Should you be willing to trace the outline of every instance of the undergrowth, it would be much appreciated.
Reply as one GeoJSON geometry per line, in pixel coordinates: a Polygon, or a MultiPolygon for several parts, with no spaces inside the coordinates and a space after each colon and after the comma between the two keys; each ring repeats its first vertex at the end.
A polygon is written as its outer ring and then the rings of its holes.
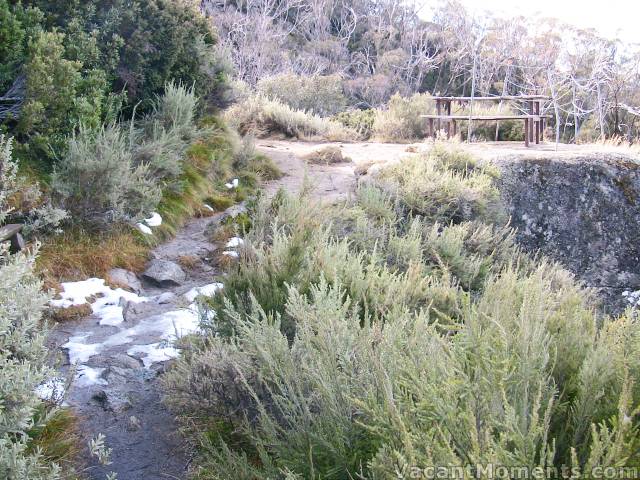
{"type": "Polygon", "coordinates": [[[354,198],[342,206],[318,205],[304,193],[295,198],[282,193],[253,207],[251,222],[239,260],[226,274],[224,291],[207,301],[217,316],[204,322],[205,335],[194,340],[165,379],[167,401],[179,414],[185,429],[200,446],[196,478],[281,479],[409,478],[414,466],[456,466],[493,464],[508,467],[572,468],[574,479],[590,475],[596,467],[637,466],[640,357],[640,329],[631,311],[617,319],[598,317],[591,293],[582,289],[571,275],[556,264],[521,252],[504,220],[491,180],[497,173],[460,152],[437,148],[426,156],[386,170],[360,186],[354,198]]]}

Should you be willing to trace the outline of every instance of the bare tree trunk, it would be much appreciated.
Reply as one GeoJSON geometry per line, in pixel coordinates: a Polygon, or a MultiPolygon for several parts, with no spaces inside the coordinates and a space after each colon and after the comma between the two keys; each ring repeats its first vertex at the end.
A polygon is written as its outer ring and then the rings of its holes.
{"type": "Polygon", "coordinates": [[[560,114],[555,87],[552,77],[551,68],[549,68],[547,72],[548,82],[551,90],[552,96],[552,100],[554,108],[555,120],[555,131],[556,151],[558,147],[560,136],[560,131],[559,122],[560,114]]]}
{"type": "Polygon", "coordinates": [[[478,51],[474,52],[472,72],[471,95],[469,113],[469,117],[467,129],[467,143],[470,143],[471,139],[472,127],[472,119],[474,99],[475,92],[476,62],[477,56],[477,52],[478,51]]]}
{"type": "Polygon", "coordinates": [[[602,100],[601,89],[601,85],[599,80],[597,83],[597,94],[598,108],[598,112],[600,132],[601,139],[604,139],[605,135],[604,130],[604,120],[602,100]]]}

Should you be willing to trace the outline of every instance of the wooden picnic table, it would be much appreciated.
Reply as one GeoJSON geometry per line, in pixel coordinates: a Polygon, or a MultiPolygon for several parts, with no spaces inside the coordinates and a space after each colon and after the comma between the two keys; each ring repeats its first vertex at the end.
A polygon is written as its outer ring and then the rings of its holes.
{"type": "Polygon", "coordinates": [[[486,96],[474,97],[440,96],[430,97],[436,104],[437,115],[420,115],[428,120],[428,128],[427,135],[434,138],[437,130],[441,130],[442,123],[445,123],[445,130],[448,138],[457,134],[457,121],[490,121],[513,120],[522,120],[524,125],[525,146],[529,146],[532,141],[538,144],[543,140],[545,120],[552,117],[548,115],[541,115],[541,104],[551,98],[543,95],[517,95],[513,96],[486,96]],[[477,101],[522,101],[528,106],[528,113],[523,115],[451,115],[451,103],[456,102],[462,104],[477,101]]]}

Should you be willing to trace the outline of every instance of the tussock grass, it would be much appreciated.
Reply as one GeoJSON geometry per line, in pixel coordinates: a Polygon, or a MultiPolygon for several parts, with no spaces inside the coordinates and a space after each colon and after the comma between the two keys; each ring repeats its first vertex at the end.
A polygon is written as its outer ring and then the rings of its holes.
{"type": "Polygon", "coordinates": [[[351,163],[351,158],[344,156],[341,149],[339,147],[331,146],[326,147],[322,148],[308,154],[303,157],[308,163],[324,165],[328,165],[340,163],[351,163]]]}

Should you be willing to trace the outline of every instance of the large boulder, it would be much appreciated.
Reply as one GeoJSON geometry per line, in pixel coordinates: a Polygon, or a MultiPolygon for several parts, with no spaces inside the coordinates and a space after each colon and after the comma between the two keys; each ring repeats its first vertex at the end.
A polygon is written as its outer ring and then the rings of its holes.
{"type": "Polygon", "coordinates": [[[143,274],[144,278],[161,287],[174,286],[182,284],[186,278],[186,274],[178,264],[167,260],[154,259],[150,261],[147,269],[143,274]]]}
{"type": "Polygon", "coordinates": [[[587,285],[597,290],[604,303],[605,309],[613,313],[620,312],[627,304],[621,293],[640,289],[640,162],[630,155],[608,152],[588,153],[546,152],[537,155],[505,157],[494,161],[501,168],[500,188],[503,200],[511,216],[511,225],[517,229],[517,240],[527,251],[539,251],[562,264],[587,285]]]}

